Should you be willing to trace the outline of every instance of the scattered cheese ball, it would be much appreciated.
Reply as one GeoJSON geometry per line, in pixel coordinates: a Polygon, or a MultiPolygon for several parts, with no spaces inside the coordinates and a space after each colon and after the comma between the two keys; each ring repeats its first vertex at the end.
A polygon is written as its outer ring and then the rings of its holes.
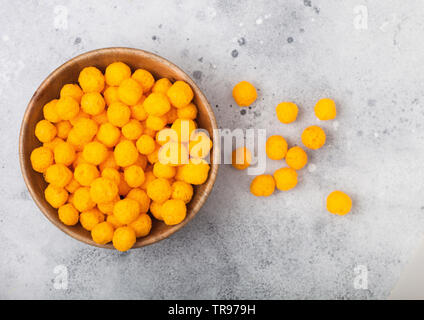
{"type": "Polygon", "coordinates": [[[352,201],[350,197],[345,193],[341,191],[333,191],[328,195],[327,200],[327,210],[331,213],[338,215],[345,215],[350,212],[350,211],[352,207],[352,201]]]}
{"type": "Polygon", "coordinates": [[[119,251],[124,252],[132,248],[132,247],[136,241],[136,235],[134,230],[130,227],[126,227],[124,226],[125,227],[120,227],[115,230],[112,241],[113,242],[113,246],[119,251]]]}
{"type": "Polygon", "coordinates": [[[191,88],[186,82],[178,80],[173,83],[166,93],[172,105],[177,108],[182,108],[188,105],[192,100],[194,96],[193,92],[191,88]]]}
{"type": "Polygon", "coordinates": [[[122,62],[116,62],[109,64],[105,71],[105,80],[108,86],[119,86],[125,80],[130,78],[131,76],[131,70],[129,66],[122,62]]]}
{"type": "Polygon", "coordinates": [[[132,141],[128,140],[124,140],[124,141],[118,143],[116,146],[114,150],[114,154],[115,160],[117,165],[123,167],[127,167],[135,163],[138,157],[138,152],[136,147],[132,141]]]}
{"type": "Polygon", "coordinates": [[[118,187],[113,181],[103,177],[99,177],[92,182],[90,186],[89,193],[90,197],[94,203],[102,203],[109,202],[115,199],[118,193],[118,187]]]}
{"type": "Polygon", "coordinates": [[[326,135],[323,129],[318,126],[313,125],[306,128],[303,132],[301,136],[301,139],[304,145],[308,148],[315,150],[321,148],[325,143],[326,139],[326,135]]]}
{"type": "Polygon", "coordinates": [[[38,172],[42,173],[46,171],[46,169],[52,165],[54,160],[52,151],[50,148],[42,146],[35,149],[31,152],[30,159],[32,166],[33,169],[38,172]]]}
{"type": "Polygon", "coordinates": [[[58,212],[59,220],[66,225],[71,226],[75,225],[78,223],[79,219],[79,213],[72,204],[69,203],[59,207],[58,212]]]}
{"type": "Polygon", "coordinates": [[[250,164],[252,160],[252,156],[250,150],[249,150],[245,147],[242,147],[238,148],[232,152],[232,166],[237,169],[239,170],[243,170],[249,167],[250,164]]]}
{"type": "Polygon", "coordinates": [[[77,102],[74,98],[67,96],[66,96],[59,99],[56,104],[56,109],[57,113],[62,120],[70,120],[76,117],[80,111],[80,107],[78,101],[77,102]]]}
{"type": "Polygon", "coordinates": [[[114,232],[114,228],[112,224],[109,222],[102,222],[97,224],[92,228],[91,233],[91,234],[93,241],[99,244],[106,244],[112,241],[114,232]]]}
{"type": "Polygon", "coordinates": [[[166,179],[161,178],[157,178],[149,183],[147,186],[147,193],[150,199],[151,199],[156,202],[161,203],[162,203],[170,198],[172,191],[171,186],[168,180],[166,179]]]}
{"type": "Polygon", "coordinates": [[[331,99],[327,98],[323,98],[318,101],[315,106],[314,109],[316,117],[320,120],[331,120],[335,118],[336,116],[336,107],[335,102],[331,99]]]}
{"type": "Polygon", "coordinates": [[[288,145],[286,141],[282,136],[278,135],[273,135],[268,138],[266,142],[266,153],[269,158],[273,160],[279,160],[283,159],[286,155],[288,147],[288,145]]]}
{"type": "Polygon", "coordinates": [[[103,112],[106,104],[104,99],[102,95],[98,92],[91,92],[83,95],[81,101],[81,107],[84,112],[90,115],[97,115],[103,112]]]}
{"type": "Polygon", "coordinates": [[[168,225],[174,225],[178,224],[184,220],[186,216],[187,208],[186,210],[186,205],[184,201],[177,199],[172,199],[165,201],[164,204],[163,203],[161,210],[163,221],[168,225]]]}
{"type": "Polygon", "coordinates": [[[56,128],[53,124],[46,120],[41,120],[36,124],[35,131],[35,135],[38,139],[40,142],[44,143],[52,141],[55,137],[57,133],[57,129],[56,128]]]}
{"type": "Polygon", "coordinates": [[[259,175],[254,178],[251,183],[250,188],[250,192],[254,195],[259,197],[260,196],[266,197],[271,196],[275,189],[275,181],[273,177],[271,175],[267,174],[262,174],[264,175],[259,175]]]}
{"type": "Polygon", "coordinates": [[[233,97],[237,104],[241,107],[246,107],[250,105],[256,100],[257,96],[257,92],[255,87],[250,83],[246,81],[241,81],[234,86],[232,93],[233,97]]]}
{"type": "Polygon", "coordinates": [[[149,92],[152,88],[155,82],[153,75],[148,71],[143,69],[138,69],[133,73],[132,78],[135,80],[140,84],[142,88],[144,93],[145,93],[149,92]]]}
{"type": "Polygon", "coordinates": [[[290,148],[287,152],[285,159],[288,166],[296,170],[299,170],[303,168],[307,164],[308,160],[307,154],[306,153],[301,147],[297,146],[290,148]]]}
{"type": "Polygon", "coordinates": [[[129,225],[135,232],[137,238],[146,236],[149,234],[152,227],[152,221],[149,215],[145,213],[143,213],[139,215],[139,216],[136,220],[130,223],[129,225]]]}
{"type": "Polygon", "coordinates": [[[274,175],[275,182],[277,189],[284,191],[287,191],[294,188],[297,184],[298,179],[297,178],[297,172],[292,168],[288,167],[284,167],[275,171],[273,177],[274,175]]]}
{"type": "Polygon", "coordinates": [[[94,165],[98,165],[102,163],[107,157],[108,155],[108,150],[106,146],[99,142],[95,141],[88,143],[84,146],[83,153],[84,160],[94,165]]]}
{"type": "Polygon", "coordinates": [[[193,189],[192,185],[183,181],[175,181],[172,185],[172,191],[171,198],[173,199],[185,201],[183,202],[186,203],[190,202],[193,196],[193,189]]]}
{"type": "Polygon", "coordinates": [[[54,164],[47,168],[47,169],[45,173],[45,178],[46,182],[56,187],[64,188],[71,181],[73,176],[72,172],[69,168],[62,164],[54,164]]]}
{"type": "Polygon", "coordinates": [[[124,80],[123,80],[118,89],[118,91],[119,99],[124,103],[128,105],[136,105],[138,101],[139,101],[143,94],[143,89],[139,83],[135,80],[131,78],[128,79],[124,80]]]}
{"type": "Polygon", "coordinates": [[[60,98],[66,97],[70,97],[77,101],[79,104],[81,101],[81,99],[84,93],[83,92],[81,88],[76,84],[65,84],[62,88],[60,92],[60,98]]]}
{"type": "Polygon", "coordinates": [[[56,123],[62,120],[57,112],[57,108],[56,107],[58,99],[54,99],[49,102],[45,104],[43,108],[43,112],[44,118],[48,121],[52,123],[56,123]]]}
{"type": "Polygon", "coordinates": [[[48,185],[44,192],[46,201],[54,208],[58,208],[65,204],[68,198],[68,193],[64,188],[58,187],[52,185],[48,185]]]}
{"type": "Polygon", "coordinates": [[[140,213],[140,208],[139,203],[135,200],[127,198],[126,199],[120,200],[115,203],[113,210],[113,215],[117,218],[119,222],[125,225],[130,223],[136,220],[140,213]]]}
{"type": "Polygon", "coordinates": [[[101,71],[95,67],[86,67],[80,72],[78,80],[80,86],[85,93],[92,92],[102,92],[104,88],[105,84],[105,79],[101,71]]]}
{"type": "Polygon", "coordinates": [[[281,102],[281,103],[277,105],[276,110],[277,117],[279,121],[285,124],[293,123],[296,119],[298,114],[298,108],[296,104],[291,102],[281,102]]]}

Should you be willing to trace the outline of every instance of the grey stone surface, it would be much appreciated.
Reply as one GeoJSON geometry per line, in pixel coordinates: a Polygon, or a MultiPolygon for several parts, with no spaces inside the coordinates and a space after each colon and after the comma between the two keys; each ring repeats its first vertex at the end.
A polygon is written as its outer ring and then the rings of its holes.
{"type": "MultiPolygon", "coordinates": [[[[0,298],[293,298],[382,299],[387,297],[420,239],[424,229],[423,170],[424,119],[422,82],[424,73],[422,36],[424,7],[421,1],[388,1],[380,2],[320,0],[304,1],[190,1],[3,1],[0,7],[0,111],[0,298]],[[336,100],[339,113],[336,121],[321,124],[328,131],[328,142],[323,149],[309,153],[310,161],[308,168],[301,171],[299,185],[288,193],[277,192],[268,199],[255,198],[248,193],[251,177],[222,164],[213,192],[197,217],[181,231],[160,243],[124,254],[89,247],[65,235],[44,218],[31,199],[21,176],[18,161],[18,136],[21,119],[27,104],[38,85],[52,70],[72,57],[89,50],[111,46],[125,46],[145,49],[166,57],[191,74],[203,90],[214,107],[221,128],[266,128],[269,134],[283,134],[291,144],[299,143],[301,130],[308,125],[318,123],[313,114],[314,103],[321,97],[330,96],[336,100]],[[232,85],[241,80],[252,81],[260,91],[257,101],[243,116],[231,97],[232,85]],[[346,190],[354,200],[353,212],[345,217],[331,216],[325,209],[325,196],[334,189],[346,190]],[[276,104],[285,100],[295,101],[301,110],[298,122],[285,127],[277,121],[274,111],[276,104]],[[67,290],[56,290],[54,268],[58,265],[67,266],[69,279],[67,290]],[[368,290],[354,288],[355,269],[360,264],[368,269],[368,290]],[[368,10],[368,27],[358,30],[355,26],[358,6],[365,3],[368,10]]],[[[269,161],[267,171],[271,172],[283,163],[269,161]]]]}

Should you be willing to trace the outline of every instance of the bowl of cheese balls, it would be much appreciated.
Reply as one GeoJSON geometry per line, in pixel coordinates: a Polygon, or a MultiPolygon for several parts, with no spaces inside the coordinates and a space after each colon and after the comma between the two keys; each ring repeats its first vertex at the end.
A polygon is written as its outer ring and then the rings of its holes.
{"type": "Polygon", "coordinates": [[[70,60],[55,70],[42,82],[29,103],[21,125],[19,152],[21,168],[25,182],[32,197],[39,208],[52,223],[73,238],[94,246],[125,251],[157,242],[169,236],[181,228],[195,216],[206,200],[211,191],[217,175],[218,167],[214,160],[218,142],[213,141],[213,132],[217,127],[215,116],[205,96],[191,78],[178,67],[160,56],[139,49],[123,48],[104,48],[85,53],[70,60]]]}

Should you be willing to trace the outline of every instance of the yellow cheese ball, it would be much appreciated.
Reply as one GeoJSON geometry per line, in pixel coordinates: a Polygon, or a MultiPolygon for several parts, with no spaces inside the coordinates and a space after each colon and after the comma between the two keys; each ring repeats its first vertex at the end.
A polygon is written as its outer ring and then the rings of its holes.
{"type": "Polygon", "coordinates": [[[71,130],[76,132],[75,133],[76,137],[75,138],[82,142],[84,144],[89,142],[94,138],[98,131],[98,125],[94,120],[87,118],[81,118],[76,122],[74,126],[71,130]]]}
{"type": "Polygon", "coordinates": [[[78,165],[77,165],[74,171],[74,175],[75,179],[80,185],[85,186],[90,186],[93,181],[100,176],[99,172],[96,166],[92,164],[86,163],[82,163],[78,165]]]}
{"type": "Polygon", "coordinates": [[[114,151],[114,155],[117,166],[118,165],[122,167],[126,167],[131,165],[135,163],[138,157],[138,152],[136,147],[132,141],[128,140],[124,140],[124,141],[118,143],[115,148],[114,151]]]}
{"type": "Polygon", "coordinates": [[[284,167],[279,169],[274,172],[274,177],[276,184],[277,189],[284,191],[287,191],[294,188],[297,184],[298,179],[297,178],[297,172],[292,168],[288,167],[284,167]]]}
{"type": "Polygon", "coordinates": [[[136,220],[140,213],[140,209],[139,204],[136,200],[125,198],[125,199],[117,201],[115,204],[113,211],[113,215],[117,218],[120,223],[125,224],[129,224],[134,221],[136,220]]]}
{"type": "Polygon", "coordinates": [[[102,170],[101,175],[103,177],[108,179],[112,181],[117,185],[119,185],[121,178],[121,176],[118,170],[113,168],[106,168],[102,170]]]}
{"type": "Polygon", "coordinates": [[[47,168],[47,169],[45,173],[45,178],[46,182],[56,187],[64,188],[72,179],[73,175],[71,170],[69,168],[62,164],[54,164],[47,168]]]}
{"type": "Polygon", "coordinates": [[[177,108],[181,108],[187,106],[192,100],[194,95],[192,90],[191,88],[186,82],[178,80],[173,83],[166,93],[172,105],[177,108]]]}
{"type": "Polygon", "coordinates": [[[338,215],[345,215],[350,212],[350,211],[352,207],[352,201],[350,197],[345,193],[341,191],[333,191],[328,195],[327,200],[327,210],[331,213],[338,215]]]}
{"type": "Polygon", "coordinates": [[[54,158],[53,157],[53,153],[51,149],[47,147],[42,146],[42,147],[35,148],[31,153],[30,158],[31,163],[34,170],[41,173],[45,172],[47,168],[51,166],[53,163],[54,158]]]}
{"type": "Polygon", "coordinates": [[[285,159],[288,166],[296,170],[300,170],[301,169],[307,164],[308,158],[306,153],[301,147],[297,146],[290,148],[287,152],[285,159]]]}
{"type": "Polygon", "coordinates": [[[144,171],[140,166],[136,165],[132,165],[127,167],[124,169],[124,176],[125,180],[127,183],[131,188],[136,188],[142,185],[145,179],[144,172],[144,171]]]}
{"type": "Polygon", "coordinates": [[[194,120],[197,116],[197,107],[192,103],[191,103],[186,106],[178,109],[177,110],[177,117],[181,119],[185,119],[194,120]]]}
{"type": "Polygon", "coordinates": [[[150,205],[150,211],[154,218],[158,220],[163,221],[162,213],[162,209],[163,203],[159,203],[154,201],[152,201],[150,205]]]}
{"type": "Polygon", "coordinates": [[[277,117],[279,121],[285,124],[291,123],[295,121],[297,117],[298,113],[298,108],[296,104],[291,102],[281,102],[281,103],[277,105],[276,110],[277,117]]]}
{"type": "Polygon", "coordinates": [[[91,184],[89,192],[92,200],[96,203],[102,203],[109,202],[115,199],[118,194],[118,187],[113,181],[103,177],[101,177],[94,180],[91,184]]]}
{"type": "Polygon", "coordinates": [[[137,141],[136,144],[138,152],[139,152],[144,155],[147,155],[151,153],[155,150],[156,146],[156,144],[153,138],[147,135],[143,134],[137,141]]]}
{"type": "Polygon", "coordinates": [[[88,187],[79,187],[74,193],[73,200],[72,202],[76,209],[81,212],[89,210],[95,207],[96,204],[92,199],[90,195],[90,188],[88,187]]]}
{"type": "Polygon", "coordinates": [[[77,116],[80,111],[80,107],[78,102],[74,99],[68,96],[60,98],[56,104],[56,109],[59,116],[62,120],[70,120],[77,116]]]}
{"type": "Polygon", "coordinates": [[[146,120],[148,116],[148,114],[145,110],[143,104],[144,104],[144,100],[142,103],[139,102],[135,105],[131,107],[131,117],[137,120],[142,121],[146,120]]]}
{"type": "Polygon", "coordinates": [[[76,157],[75,149],[74,148],[70,143],[66,142],[59,142],[54,148],[54,158],[56,163],[59,164],[63,164],[66,166],[68,166],[72,164],[76,157]]]}
{"type": "Polygon", "coordinates": [[[142,88],[145,93],[150,91],[153,86],[155,82],[153,75],[148,71],[143,69],[138,69],[133,73],[132,78],[135,80],[140,84],[142,88]]]}
{"type": "Polygon", "coordinates": [[[104,99],[107,106],[109,106],[113,103],[115,102],[119,102],[118,86],[109,86],[103,93],[104,99]]]}
{"type": "Polygon", "coordinates": [[[143,131],[143,127],[140,121],[133,119],[123,126],[121,130],[124,137],[129,140],[136,140],[142,135],[143,131]]]}
{"type": "Polygon", "coordinates": [[[66,139],[67,138],[69,133],[72,128],[72,126],[70,122],[68,121],[61,121],[57,123],[56,122],[57,136],[58,137],[62,139],[66,139]]]}
{"type": "Polygon", "coordinates": [[[85,145],[83,151],[83,156],[86,161],[92,164],[97,165],[101,164],[107,157],[108,155],[108,150],[106,146],[99,142],[95,141],[94,141],[85,145]]]}
{"type": "Polygon", "coordinates": [[[92,92],[102,92],[104,88],[105,84],[105,80],[103,75],[100,70],[95,67],[86,67],[80,72],[78,80],[80,86],[85,93],[92,92]]]}
{"type": "Polygon", "coordinates": [[[259,175],[254,178],[251,183],[250,187],[250,191],[253,195],[258,196],[269,197],[267,196],[271,196],[275,189],[275,181],[273,177],[271,175],[267,174],[262,174],[264,175],[259,175]]]}
{"type": "Polygon", "coordinates": [[[130,227],[120,227],[115,230],[112,241],[115,248],[119,251],[124,252],[132,248],[132,247],[136,241],[136,235],[134,230],[130,227]]]}
{"type": "Polygon", "coordinates": [[[36,124],[35,131],[35,135],[38,139],[39,141],[43,142],[43,143],[52,141],[55,137],[57,133],[57,129],[56,128],[53,124],[46,120],[41,120],[36,124]]]}
{"type": "Polygon", "coordinates": [[[169,101],[166,95],[161,93],[152,93],[144,100],[143,104],[144,110],[150,115],[157,116],[161,116],[166,114],[171,108],[170,102],[169,101]]]}
{"type": "Polygon", "coordinates": [[[171,129],[175,130],[179,142],[187,142],[189,141],[192,134],[196,129],[197,127],[196,123],[192,120],[184,119],[178,119],[172,124],[171,129]]]}
{"type": "Polygon", "coordinates": [[[77,189],[81,187],[81,186],[75,179],[74,177],[65,187],[66,190],[70,193],[74,193],[77,189]]]}
{"type": "Polygon", "coordinates": [[[121,224],[113,214],[111,214],[107,216],[106,221],[111,224],[112,224],[112,226],[116,229],[125,225],[121,224]]]}
{"type": "Polygon", "coordinates": [[[44,118],[48,121],[52,123],[56,123],[62,120],[57,112],[56,104],[57,106],[58,99],[54,99],[49,102],[45,104],[43,108],[43,112],[44,118]]]}
{"type": "Polygon", "coordinates": [[[129,122],[131,114],[131,112],[130,108],[126,105],[120,102],[115,102],[111,104],[107,110],[107,117],[110,123],[115,126],[120,127],[122,127],[129,122]]]}
{"type": "Polygon", "coordinates": [[[105,80],[108,86],[118,86],[125,80],[130,78],[131,76],[131,70],[129,66],[122,62],[114,62],[107,66],[106,70],[105,71],[105,80]]]}
{"type": "Polygon", "coordinates": [[[155,116],[149,115],[147,119],[146,120],[146,128],[156,131],[158,131],[162,129],[166,126],[167,122],[167,120],[166,116],[155,116]]]}
{"type": "Polygon", "coordinates": [[[172,191],[171,198],[184,201],[184,203],[187,203],[191,201],[193,194],[193,189],[192,185],[183,181],[175,181],[172,185],[172,191]]]}
{"type": "Polygon", "coordinates": [[[104,221],[104,216],[97,208],[93,208],[88,210],[81,212],[80,217],[80,222],[83,228],[89,231],[91,231],[95,226],[104,221]]]}
{"type": "Polygon", "coordinates": [[[316,117],[320,120],[331,120],[335,118],[336,116],[336,107],[335,103],[332,99],[326,98],[322,99],[320,99],[316,104],[314,108],[315,113],[316,117]]]}
{"type": "Polygon", "coordinates": [[[187,210],[186,205],[183,200],[175,199],[171,199],[166,201],[163,203],[161,210],[163,221],[168,225],[174,225],[178,224],[184,220],[186,216],[187,210]]]}
{"type": "Polygon", "coordinates": [[[90,115],[97,115],[103,112],[105,108],[105,101],[102,95],[98,92],[91,92],[83,95],[81,101],[81,109],[86,113],[90,115]]]}
{"type": "Polygon", "coordinates": [[[325,143],[326,139],[326,135],[323,129],[318,126],[312,125],[314,126],[307,127],[303,132],[301,136],[301,139],[304,145],[308,148],[316,150],[317,149],[321,148],[325,143]]]}
{"type": "Polygon", "coordinates": [[[255,87],[250,83],[246,81],[241,81],[234,86],[232,93],[233,97],[237,104],[241,107],[245,107],[250,105],[256,100],[257,96],[257,92],[255,87]]]}
{"type": "Polygon", "coordinates": [[[154,201],[160,203],[162,203],[169,199],[171,195],[172,191],[171,186],[168,180],[166,179],[161,178],[157,178],[149,183],[147,186],[147,195],[154,201]]]}
{"type": "Polygon", "coordinates": [[[250,150],[249,150],[245,147],[242,147],[238,148],[232,152],[232,166],[237,169],[239,170],[243,170],[249,167],[250,164],[252,160],[252,156],[250,150]]]}
{"type": "Polygon", "coordinates": [[[65,84],[62,88],[60,92],[60,98],[66,97],[70,97],[74,99],[79,103],[81,102],[81,99],[83,95],[83,92],[81,88],[76,84],[65,84]]]}
{"type": "Polygon", "coordinates": [[[209,135],[202,131],[196,132],[196,131],[192,133],[192,136],[190,140],[189,145],[190,156],[194,158],[204,158],[208,156],[213,145],[212,141],[209,137],[209,135]]]}
{"type": "Polygon", "coordinates": [[[91,235],[94,242],[104,245],[112,241],[114,232],[114,228],[112,224],[108,222],[101,222],[93,227],[91,231],[91,235]]]}
{"type": "Polygon", "coordinates": [[[208,163],[202,160],[197,163],[193,163],[191,160],[188,164],[183,165],[181,168],[181,173],[182,179],[186,182],[191,184],[198,185],[202,184],[207,180],[210,167],[208,163]]]}
{"type": "Polygon", "coordinates": [[[72,204],[69,203],[59,207],[58,212],[59,220],[66,225],[71,226],[75,225],[78,223],[79,219],[79,213],[72,204]]]}
{"type": "Polygon", "coordinates": [[[46,189],[44,191],[45,198],[48,203],[54,208],[58,208],[65,204],[68,198],[68,193],[64,188],[56,187],[52,185],[48,185],[46,189]]]}
{"type": "Polygon", "coordinates": [[[96,138],[102,143],[106,146],[110,148],[116,145],[118,142],[121,136],[121,131],[115,126],[108,122],[101,125],[100,125],[96,138]]]}
{"type": "Polygon", "coordinates": [[[165,78],[160,78],[162,79],[157,80],[153,86],[152,91],[152,92],[166,94],[169,89],[170,87],[171,89],[172,84],[169,79],[165,78]]]}
{"type": "Polygon", "coordinates": [[[161,178],[170,179],[174,177],[176,173],[176,168],[173,166],[165,164],[163,164],[160,162],[156,162],[153,166],[153,171],[154,175],[158,178],[161,178]]]}
{"type": "Polygon", "coordinates": [[[266,142],[266,153],[269,158],[273,160],[279,160],[283,159],[286,155],[288,147],[288,145],[286,141],[282,136],[278,135],[273,135],[268,138],[266,142]]]}
{"type": "Polygon", "coordinates": [[[146,236],[149,234],[152,227],[152,221],[149,215],[145,213],[143,213],[139,215],[139,216],[136,220],[130,223],[129,225],[135,232],[137,238],[146,236]]]}
{"type": "Polygon", "coordinates": [[[145,191],[139,188],[134,188],[127,194],[126,198],[134,200],[138,202],[140,207],[140,212],[143,213],[147,213],[149,209],[151,200],[150,199],[145,191]]]}
{"type": "Polygon", "coordinates": [[[139,101],[143,94],[143,89],[139,83],[135,80],[131,78],[125,80],[123,80],[118,89],[119,99],[124,103],[128,105],[136,105],[138,101],[139,101]]]}

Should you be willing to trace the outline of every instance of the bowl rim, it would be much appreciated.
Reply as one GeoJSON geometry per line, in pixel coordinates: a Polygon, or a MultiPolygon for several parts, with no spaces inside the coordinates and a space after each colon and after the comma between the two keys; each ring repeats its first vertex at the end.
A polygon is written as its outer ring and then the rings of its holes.
{"type": "MultiPolygon", "coordinates": [[[[66,226],[59,221],[52,219],[42,203],[38,198],[36,191],[31,184],[30,179],[26,173],[26,165],[24,153],[24,131],[29,121],[29,116],[35,108],[35,100],[43,89],[49,85],[53,77],[61,72],[68,66],[84,58],[102,53],[102,54],[117,51],[121,51],[132,52],[136,54],[141,54],[154,59],[167,66],[175,69],[187,78],[190,85],[204,104],[208,112],[208,116],[211,122],[212,131],[218,129],[215,115],[211,106],[203,92],[196,83],[183,69],[166,59],[154,53],[145,50],[127,47],[106,47],[85,52],[70,59],[52,71],[40,84],[32,96],[25,110],[21,123],[19,134],[19,159],[21,172],[28,190],[32,198],[37,206],[43,214],[52,224],[72,238],[89,245],[105,249],[114,249],[111,243],[104,245],[98,244],[93,241],[89,241],[84,237],[77,233],[73,228],[66,226]]],[[[131,249],[139,248],[156,243],[170,236],[181,229],[196,216],[201,207],[203,206],[212,190],[216,179],[219,166],[214,159],[210,164],[211,167],[205,190],[196,205],[192,207],[193,214],[187,217],[183,221],[153,238],[147,238],[147,240],[141,242],[137,241],[131,249]]],[[[216,155],[219,148],[219,141],[214,142],[213,154],[216,155]]]]}

